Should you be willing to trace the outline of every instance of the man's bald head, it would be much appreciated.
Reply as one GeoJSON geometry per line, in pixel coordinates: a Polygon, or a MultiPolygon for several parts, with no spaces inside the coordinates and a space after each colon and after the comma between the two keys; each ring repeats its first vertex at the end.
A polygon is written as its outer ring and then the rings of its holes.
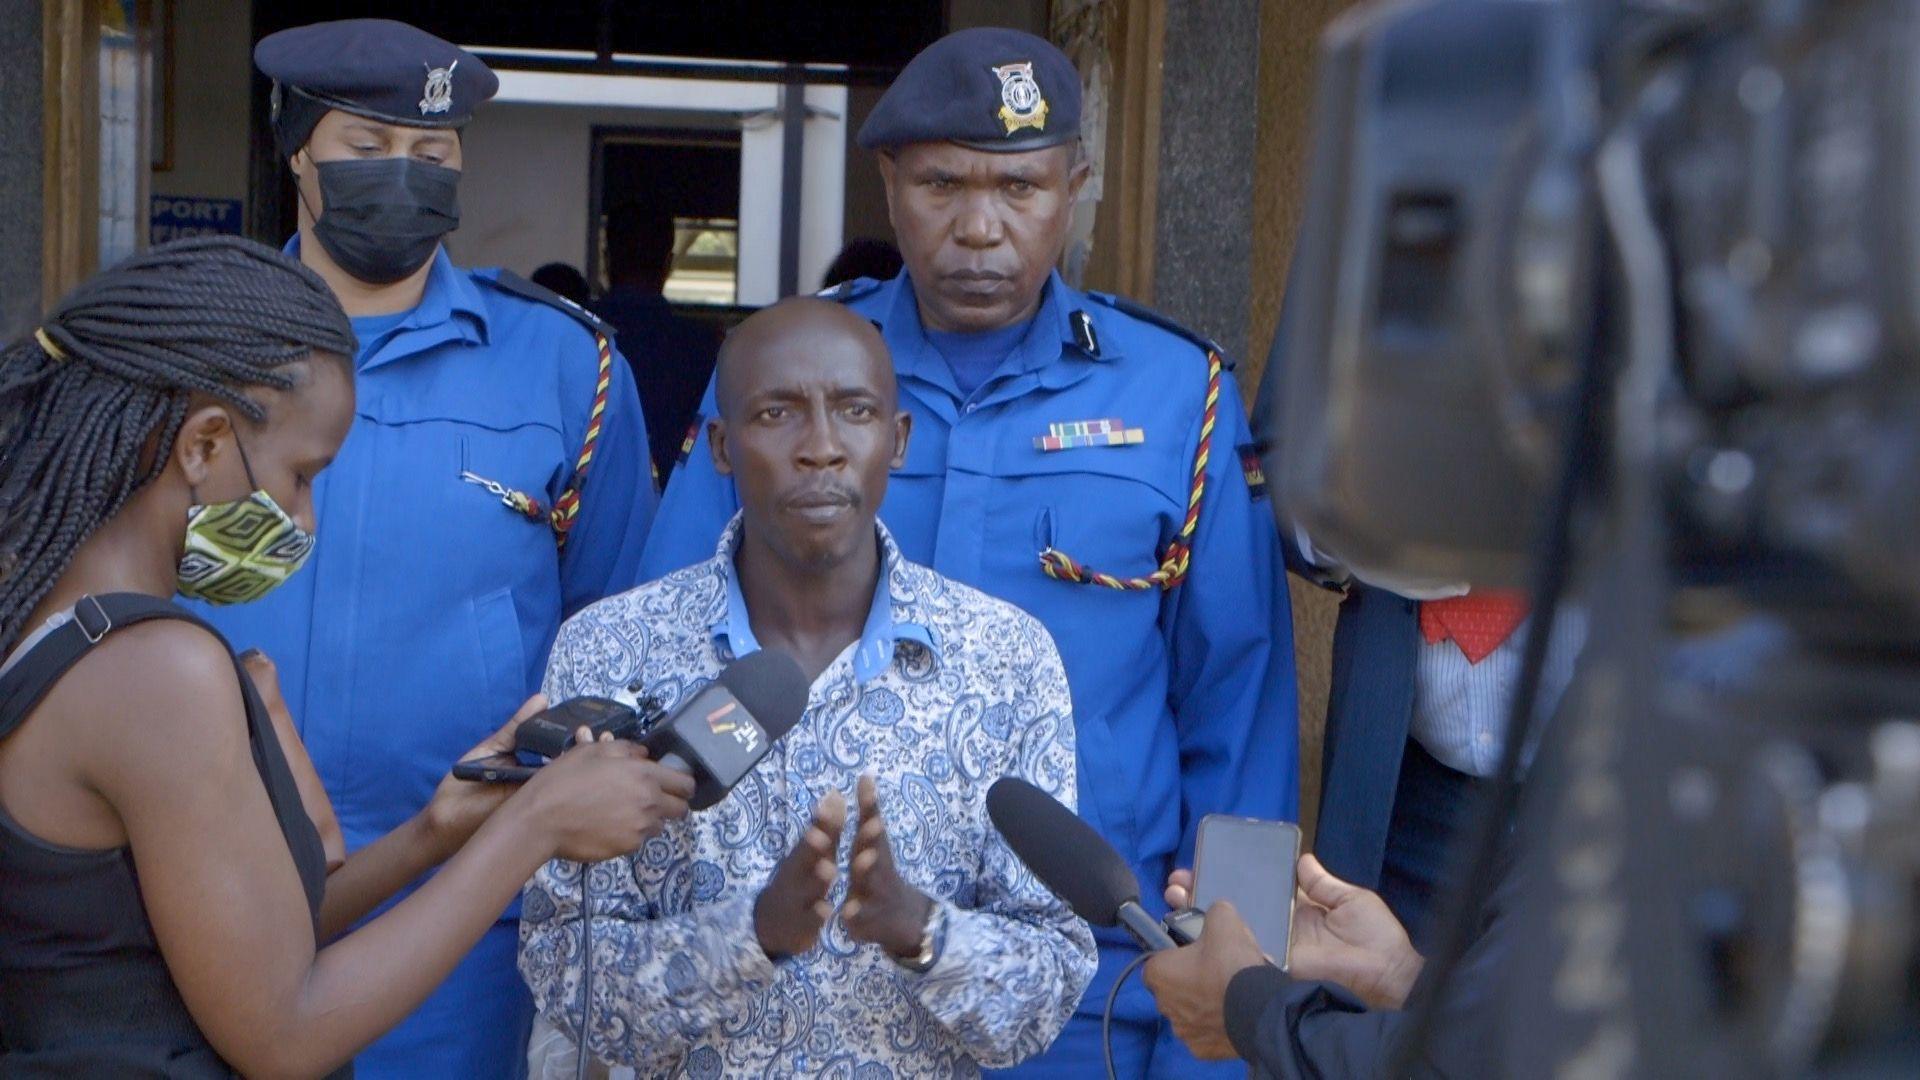
{"type": "Polygon", "coordinates": [[[833,366],[842,379],[863,380],[888,411],[897,406],[897,390],[890,355],[876,327],[838,303],[807,297],[795,297],[765,307],[741,323],[725,339],[718,354],[715,390],[720,417],[734,422],[739,404],[755,389],[795,367],[790,361],[800,354],[822,359],[831,354],[839,359],[833,366]]]}

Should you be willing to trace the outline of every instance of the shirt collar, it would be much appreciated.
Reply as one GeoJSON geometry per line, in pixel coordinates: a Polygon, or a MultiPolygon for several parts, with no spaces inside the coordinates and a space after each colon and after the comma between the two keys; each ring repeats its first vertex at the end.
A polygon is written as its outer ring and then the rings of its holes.
{"type": "MultiPolygon", "coordinates": [[[[1050,273],[1029,332],[1016,348],[1015,371],[1023,373],[1038,370],[1063,357],[1100,361],[1111,359],[1114,354],[1101,349],[1089,352],[1082,345],[1073,323],[1075,317],[1087,318],[1088,300],[1068,287],[1057,271],[1050,273]]],[[[918,311],[917,298],[910,275],[904,269],[889,285],[894,291],[882,317],[882,331],[892,349],[898,372],[938,384],[952,382],[944,361],[928,339],[918,311]]]]}
{"type": "MultiPolygon", "coordinates": [[[[917,606],[898,547],[885,526],[876,520],[875,526],[882,556],[882,567],[853,658],[853,669],[857,681],[865,685],[885,672],[903,643],[917,645],[933,658],[938,655],[931,629],[918,617],[917,606]]],[[[711,629],[713,639],[737,660],[762,648],[752,633],[748,611],[734,562],[742,527],[742,516],[737,513],[721,538],[717,557],[718,571],[724,582],[726,601],[711,629]]]]}
{"type": "MultiPolygon", "coordinates": [[[[445,340],[460,339],[483,345],[489,342],[487,311],[481,291],[468,274],[454,267],[443,243],[436,248],[420,302],[404,320],[370,351],[364,341],[357,367],[363,370],[427,349],[445,340]],[[416,332],[426,332],[427,336],[414,340],[416,332]]],[[[282,250],[298,259],[300,249],[300,235],[296,232],[282,250]]]]}

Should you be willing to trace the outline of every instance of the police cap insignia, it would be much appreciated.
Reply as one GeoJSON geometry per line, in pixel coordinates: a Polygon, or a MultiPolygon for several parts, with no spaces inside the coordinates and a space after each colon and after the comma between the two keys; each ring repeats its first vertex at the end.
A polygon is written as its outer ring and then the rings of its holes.
{"type": "Polygon", "coordinates": [[[419,109],[422,115],[450,112],[453,101],[453,73],[458,67],[458,60],[441,69],[428,66],[423,96],[419,103],[419,109]]]}
{"type": "Polygon", "coordinates": [[[1031,61],[994,67],[993,71],[1001,85],[1001,107],[995,115],[1005,124],[1007,134],[1011,135],[1025,127],[1044,130],[1049,107],[1033,76],[1033,66],[1031,61]]]}

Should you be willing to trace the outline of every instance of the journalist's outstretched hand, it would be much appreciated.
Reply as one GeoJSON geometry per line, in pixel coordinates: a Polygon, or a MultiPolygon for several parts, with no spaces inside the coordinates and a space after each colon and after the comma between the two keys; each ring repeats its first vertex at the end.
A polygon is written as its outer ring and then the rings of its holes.
{"type": "MultiPolygon", "coordinates": [[[[1377,894],[1333,876],[1311,855],[1303,855],[1296,866],[1297,887],[1291,934],[1290,974],[1295,980],[1332,982],[1350,990],[1371,1008],[1402,1008],[1424,963],[1399,922],[1377,894]]],[[[1221,900],[1207,909],[1204,933],[1193,946],[1156,954],[1145,966],[1145,980],[1175,1032],[1198,1058],[1221,1061],[1235,1056],[1226,1021],[1228,986],[1242,970],[1273,963],[1230,903],[1221,900]]],[[[1192,893],[1192,872],[1178,869],[1169,877],[1165,898],[1174,908],[1188,907],[1192,893]]]]}

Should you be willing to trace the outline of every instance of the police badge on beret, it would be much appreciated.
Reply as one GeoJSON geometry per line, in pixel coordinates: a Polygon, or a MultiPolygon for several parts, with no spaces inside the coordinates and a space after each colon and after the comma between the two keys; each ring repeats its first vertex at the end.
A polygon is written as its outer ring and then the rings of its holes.
{"type": "Polygon", "coordinates": [[[1035,79],[1031,61],[992,67],[993,72],[1000,82],[1002,105],[996,116],[1004,123],[1007,136],[1027,127],[1044,130],[1049,107],[1035,79]]]}
{"type": "Polygon", "coordinates": [[[448,112],[452,106],[453,94],[453,73],[458,64],[457,60],[443,68],[435,68],[426,63],[427,75],[422,99],[419,103],[419,109],[422,115],[448,112]]]}

